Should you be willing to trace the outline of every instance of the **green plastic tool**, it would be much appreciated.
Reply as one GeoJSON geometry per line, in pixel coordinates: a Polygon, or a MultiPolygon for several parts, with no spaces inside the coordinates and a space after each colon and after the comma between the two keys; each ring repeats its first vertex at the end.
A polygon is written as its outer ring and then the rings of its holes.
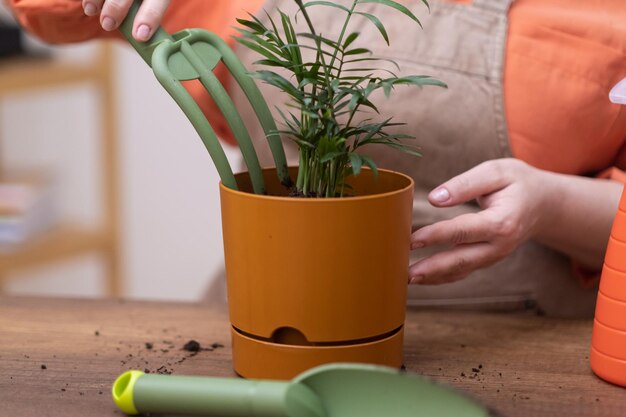
{"type": "Polygon", "coordinates": [[[128,14],[118,29],[152,69],[157,79],[181,108],[200,136],[212,159],[224,185],[237,190],[237,185],[230,165],[214,131],[198,105],[183,86],[180,81],[197,80],[203,85],[217,105],[228,124],[240,148],[251,178],[254,192],[258,194],[264,194],[265,190],[259,162],[248,132],[232,100],[213,72],[216,66],[222,62],[242,89],[252,106],[267,137],[281,183],[288,186],[291,182],[287,169],[286,158],[277,128],[267,104],[251,76],[229,46],[216,34],[200,29],[185,29],[170,35],[163,28],[158,27],[151,39],[144,43],[136,41],[132,35],[133,22],[141,4],[141,0],[134,0],[128,14]]]}
{"type": "Polygon", "coordinates": [[[360,364],[332,364],[318,367],[305,372],[289,382],[250,380],[231,378],[217,378],[145,374],[140,371],[129,371],[121,375],[112,386],[113,399],[125,414],[153,413],[164,413],[229,417],[441,417],[482,417],[495,416],[488,409],[466,396],[423,377],[385,367],[360,364]]]}

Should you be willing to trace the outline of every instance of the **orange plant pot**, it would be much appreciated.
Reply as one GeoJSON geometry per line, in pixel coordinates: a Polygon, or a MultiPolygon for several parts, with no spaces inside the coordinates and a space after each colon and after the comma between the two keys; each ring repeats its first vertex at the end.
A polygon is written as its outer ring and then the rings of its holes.
{"type": "Polygon", "coordinates": [[[274,169],[267,169],[264,174],[268,195],[252,195],[248,176],[244,173],[236,176],[240,192],[220,186],[229,309],[232,328],[234,369],[237,373],[247,378],[289,379],[309,368],[328,362],[363,362],[399,367],[402,362],[402,349],[413,198],[413,180],[407,176],[389,171],[380,170],[377,177],[367,169],[349,180],[354,197],[324,199],[287,197],[285,188],[279,184],[274,169]]]}
{"type": "Polygon", "coordinates": [[[626,193],[622,193],[620,207],[614,220],[606,252],[597,300],[590,355],[590,362],[592,370],[600,377],[612,383],[626,387],[626,210],[626,193]]]}

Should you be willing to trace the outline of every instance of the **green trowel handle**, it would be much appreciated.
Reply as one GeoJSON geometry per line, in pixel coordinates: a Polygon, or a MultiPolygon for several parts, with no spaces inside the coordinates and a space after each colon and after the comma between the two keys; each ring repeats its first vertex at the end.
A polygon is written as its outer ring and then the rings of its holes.
{"type": "Polygon", "coordinates": [[[140,42],[134,39],[132,32],[133,24],[137,13],[141,4],[142,0],[134,0],[130,7],[129,11],[126,17],[119,27],[119,31],[123,34],[128,41],[146,62],[150,66],[152,66],[152,55],[155,48],[162,41],[166,39],[172,40],[171,36],[161,27],[159,26],[152,37],[147,42],[140,42]]]}
{"type": "Polygon", "coordinates": [[[290,388],[290,383],[271,381],[257,381],[229,378],[217,378],[147,374],[140,371],[129,371],[119,376],[113,386],[113,397],[119,408],[127,414],[150,413],[163,413],[231,417],[291,417],[295,415],[288,410],[287,392],[290,388]]]}

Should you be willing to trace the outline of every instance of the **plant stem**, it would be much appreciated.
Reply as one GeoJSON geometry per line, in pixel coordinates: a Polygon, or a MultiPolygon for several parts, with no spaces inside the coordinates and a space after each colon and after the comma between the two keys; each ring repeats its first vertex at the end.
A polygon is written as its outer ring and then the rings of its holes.
{"type": "Polygon", "coordinates": [[[300,191],[303,187],[304,181],[305,163],[307,159],[305,154],[306,150],[302,146],[299,150],[299,165],[297,178],[296,183],[296,189],[300,191]]]}
{"type": "MultiPolygon", "coordinates": [[[[344,22],[337,44],[341,46],[347,27],[355,9],[357,4],[358,4],[358,0],[354,0],[349,12],[344,22]]],[[[338,54],[339,48],[336,48],[333,56],[331,60],[330,67],[332,68],[338,54]]],[[[338,74],[337,72],[336,78],[340,78],[341,74],[341,70],[343,65],[343,58],[342,62],[338,70],[338,74]]]]}
{"type": "MultiPolygon", "coordinates": [[[[322,64],[322,68],[324,69],[326,86],[329,97],[329,102],[332,102],[333,93],[331,84],[330,79],[333,78],[331,73],[332,69],[326,62],[324,55],[322,52],[323,50],[321,40],[316,33],[316,32],[304,5],[301,0],[295,0],[304,16],[310,31],[310,32],[316,40],[316,44],[318,52],[318,57],[322,64]]],[[[329,108],[334,119],[334,108],[329,108]]]]}

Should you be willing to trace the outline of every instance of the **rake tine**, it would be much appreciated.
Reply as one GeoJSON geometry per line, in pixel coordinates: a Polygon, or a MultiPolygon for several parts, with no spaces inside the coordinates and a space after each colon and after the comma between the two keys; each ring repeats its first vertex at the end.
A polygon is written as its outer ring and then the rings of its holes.
{"type": "Polygon", "coordinates": [[[288,172],[287,163],[283,145],[275,121],[267,104],[254,80],[233,51],[224,40],[214,33],[199,30],[195,33],[199,40],[203,40],[215,47],[222,56],[222,60],[245,94],[250,102],[265,133],[271,150],[281,184],[288,187],[292,185],[292,182],[288,172]]]}
{"type": "Polygon", "coordinates": [[[234,175],[229,162],[219,141],[215,132],[198,105],[178,80],[174,78],[169,70],[162,70],[167,68],[167,60],[175,46],[170,40],[165,40],[156,48],[152,56],[153,69],[157,79],[184,112],[196,130],[210,155],[215,165],[224,186],[233,189],[238,189],[234,175]]]}
{"type": "MultiPolygon", "coordinates": [[[[266,194],[261,167],[251,139],[242,119],[230,97],[218,79],[212,72],[203,62],[187,41],[182,41],[180,45],[180,51],[199,74],[199,79],[212,98],[219,108],[230,127],[235,137],[240,148],[251,178],[253,189],[256,194],[266,194]]],[[[158,65],[155,69],[155,74],[157,71],[158,65]]]]}

